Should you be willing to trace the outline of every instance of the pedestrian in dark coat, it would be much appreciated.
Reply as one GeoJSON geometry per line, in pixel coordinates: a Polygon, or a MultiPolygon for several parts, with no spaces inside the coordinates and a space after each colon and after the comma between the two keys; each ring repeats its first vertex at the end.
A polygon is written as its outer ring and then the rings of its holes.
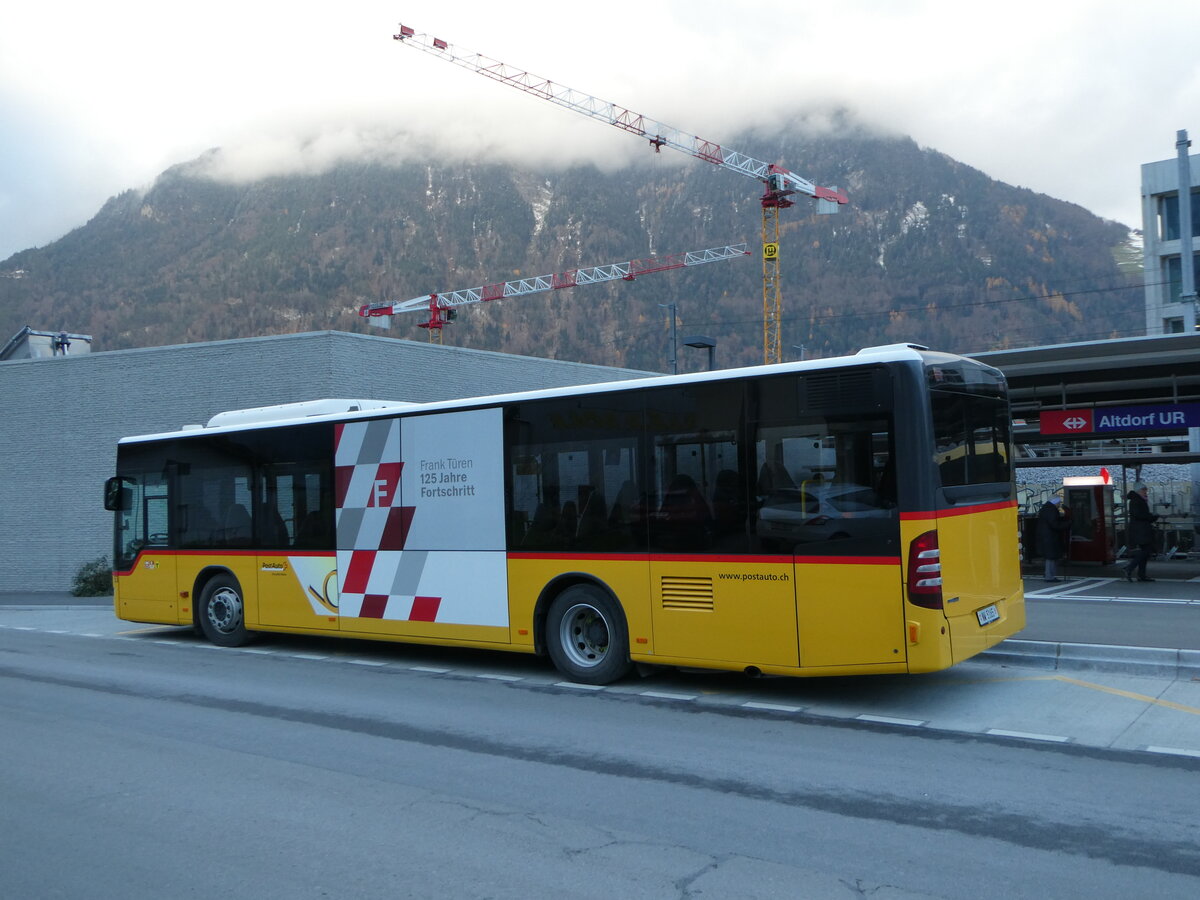
{"type": "Polygon", "coordinates": [[[1055,495],[1042,506],[1038,514],[1036,528],[1036,543],[1038,555],[1042,556],[1045,562],[1044,580],[1048,582],[1057,581],[1057,562],[1066,555],[1066,532],[1071,524],[1062,507],[1063,499],[1061,495],[1055,495]]]}
{"type": "Polygon", "coordinates": [[[1155,580],[1147,576],[1147,563],[1153,552],[1154,538],[1154,529],[1153,524],[1160,517],[1151,513],[1148,501],[1148,487],[1143,483],[1138,481],[1127,495],[1127,517],[1126,544],[1130,551],[1130,561],[1125,567],[1125,578],[1133,582],[1135,569],[1139,581],[1146,582],[1155,580]]]}

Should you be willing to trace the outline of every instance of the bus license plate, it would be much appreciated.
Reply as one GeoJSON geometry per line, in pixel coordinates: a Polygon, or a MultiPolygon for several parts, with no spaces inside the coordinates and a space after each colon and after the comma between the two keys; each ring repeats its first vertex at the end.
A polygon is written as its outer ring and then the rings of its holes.
{"type": "Polygon", "coordinates": [[[977,610],[976,614],[980,626],[985,626],[997,621],[1001,618],[995,603],[981,609],[977,610]]]}

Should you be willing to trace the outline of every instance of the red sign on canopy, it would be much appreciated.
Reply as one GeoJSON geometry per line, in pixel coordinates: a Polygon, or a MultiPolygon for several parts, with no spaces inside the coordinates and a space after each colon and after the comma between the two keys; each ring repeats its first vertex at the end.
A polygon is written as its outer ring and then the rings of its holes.
{"type": "Polygon", "coordinates": [[[1094,431],[1094,411],[1090,409],[1074,409],[1070,410],[1043,410],[1039,416],[1039,430],[1041,434],[1072,434],[1089,433],[1094,431]]]}

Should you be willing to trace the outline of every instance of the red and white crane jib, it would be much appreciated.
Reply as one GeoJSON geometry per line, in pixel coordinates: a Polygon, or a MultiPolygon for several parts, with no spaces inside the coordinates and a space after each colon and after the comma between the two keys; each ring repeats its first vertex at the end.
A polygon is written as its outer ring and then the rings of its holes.
{"type": "Polygon", "coordinates": [[[836,189],[818,186],[778,165],[758,160],[611,103],[564,86],[478,53],[459,54],[448,42],[402,25],[395,39],[502,83],[647,139],[657,152],[666,146],[713,164],[760,180],[768,187],[764,202],[771,197],[773,206],[791,206],[788,195],[798,193],[818,199],[818,212],[836,212],[837,205],[848,203],[848,195],[836,189]]]}
{"type": "MultiPolygon", "coordinates": [[[[659,256],[514,280],[467,289],[430,294],[404,301],[392,303],[385,302],[365,305],[359,309],[359,316],[371,318],[389,317],[393,314],[428,310],[431,318],[418,326],[438,330],[455,318],[450,312],[459,306],[620,279],[631,281],[643,275],[750,255],[745,243],[733,245],[659,256]]],[[[380,323],[383,328],[390,324],[389,320],[380,323]]]]}

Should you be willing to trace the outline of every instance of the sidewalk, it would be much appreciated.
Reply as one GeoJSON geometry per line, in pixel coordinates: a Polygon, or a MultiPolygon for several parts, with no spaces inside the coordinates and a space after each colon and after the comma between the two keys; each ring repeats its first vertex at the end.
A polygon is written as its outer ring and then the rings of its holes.
{"type": "MultiPolygon", "coordinates": [[[[1145,583],[1152,592],[1154,583],[1158,581],[1195,581],[1200,592],[1200,557],[1191,559],[1151,560],[1147,567],[1147,575],[1156,581],[1145,583]]],[[[1096,563],[1059,561],[1058,578],[1069,581],[1090,578],[1108,578],[1125,581],[1124,568],[1126,562],[1122,559],[1111,565],[1101,565],[1096,563]]],[[[1044,563],[1040,558],[1022,563],[1022,574],[1028,588],[1043,583],[1044,563]]]]}
{"type": "Polygon", "coordinates": [[[0,591],[0,607],[19,608],[25,607],[30,608],[76,608],[112,607],[113,599],[111,595],[92,597],[77,597],[68,592],[0,591]]]}

